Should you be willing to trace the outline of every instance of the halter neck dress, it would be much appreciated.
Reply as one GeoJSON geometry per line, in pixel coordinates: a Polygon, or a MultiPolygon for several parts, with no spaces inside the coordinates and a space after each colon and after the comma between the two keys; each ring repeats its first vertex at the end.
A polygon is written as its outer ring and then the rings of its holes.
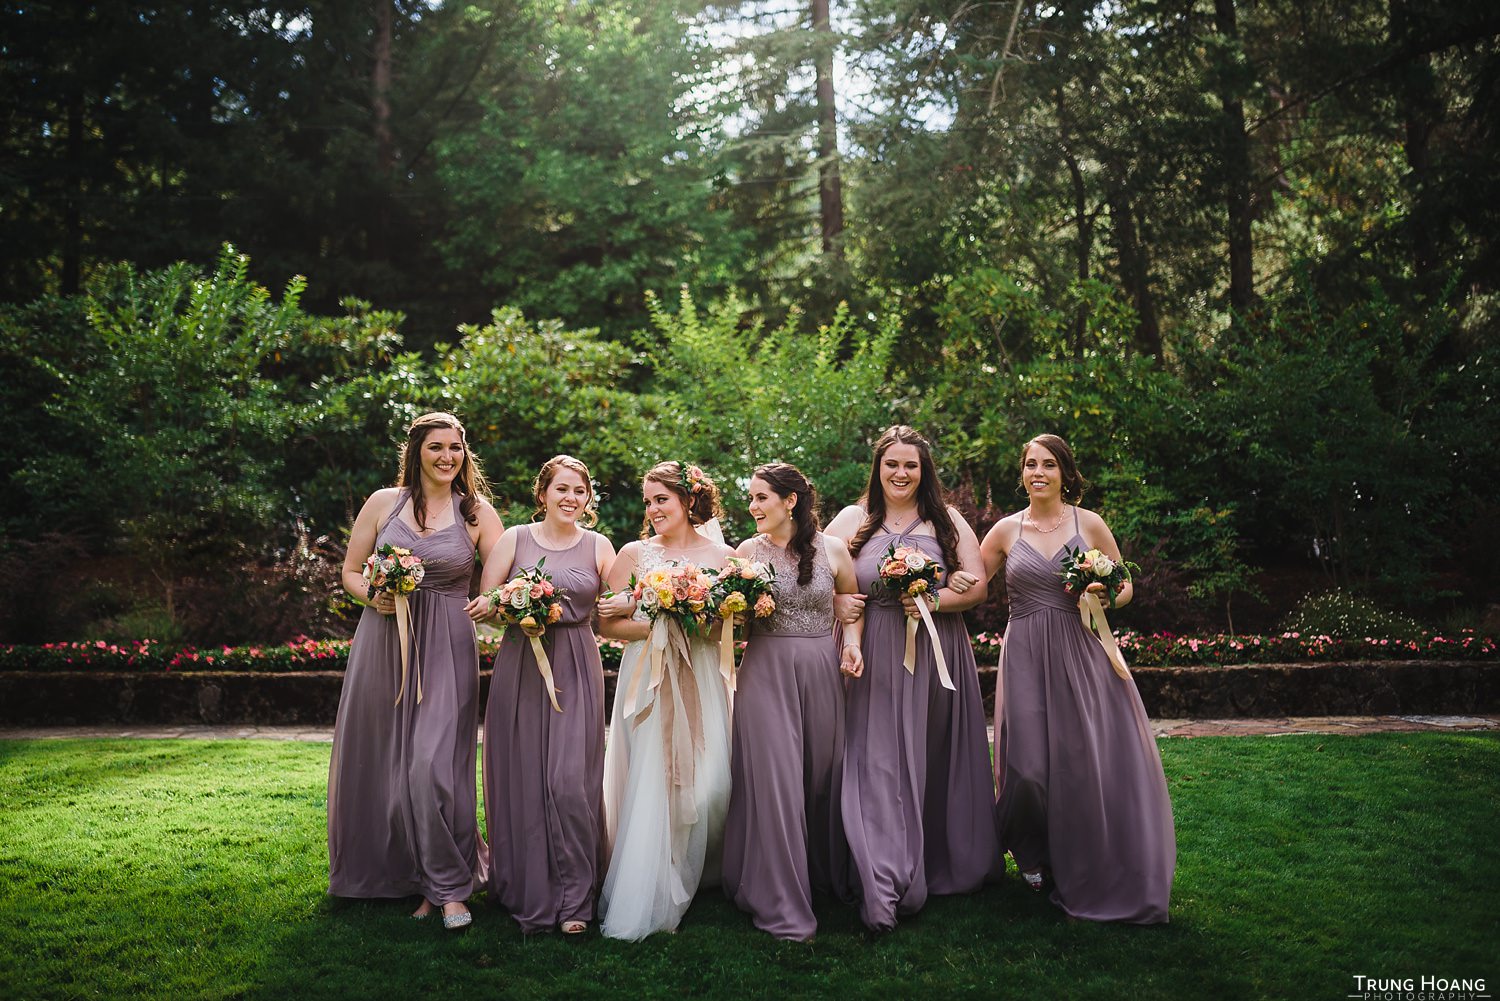
{"type": "Polygon", "coordinates": [[[479,675],[474,625],[465,611],[475,552],[454,494],[452,524],[423,537],[398,516],[410,497],[404,489],[377,534],[376,548],[387,543],[410,550],[424,561],[425,578],[409,598],[412,621],[409,655],[412,659],[404,690],[396,618],[364,608],[351,647],[339,703],[329,772],[328,829],[331,895],[364,898],[421,895],[436,904],[465,900],[473,892],[479,863],[475,779],[479,675]]]}
{"type": "Polygon", "coordinates": [[[856,555],[855,565],[861,591],[867,595],[862,646],[865,663],[863,676],[849,682],[842,804],[863,922],[874,930],[892,929],[899,915],[920,911],[928,895],[973,892],[1000,873],[1001,860],[993,819],[994,793],[984,709],[971,645],[961,613],[939,612],[933,616],[956,692],[941,686],[926,627],[918,626],[915,671],[909,675],[903,665],[906,616],[900,601],[874,588],[883,554],[892,544],[915,546],[939,564],[943,581],[947,572],[940,544],[934,536],[912,534],[919,521],[901,532],[876,531],[856,555]]]}
{"type": "MultiPolygon", "coordinates": [[[[1001,784],[996,816],[1002,843],[1023,871],[1051,870],[1054,883],[1051,900],[1075,918],[1148,924],[1166,922],[1176,854],[1171,805],[1156,743],[1135,684],[1116,675],[1096,637],[1082,627],[1076,596],[1066,593],[1060,576],[1062,547],[1048,558],[1022,537],[1023,525],[1005,563],[1010,608],[996,702],[995,766],[1001,784]]],[[[1074,509],[1074,534],[1063,546],[1085,546],[1074,509]]]]}
{"type": "Polygon", "coordinates": [[[574,546],[560,551],[543,547],[528,524],[518,531],[513,567],[529,568],[545,557],[544,570],[563,593],[561,620],[547,626],[541,642],[550,662],[562,712],[552,709],[530,642],[518,627],[507,628],[496,656],[486,712],[482,762],[486,820],[491,860],[488,889],[526,933],[551,929],[570,921],[592,921],[603,871],[604,815],[603,806],[604,698],[602,666],[591,617],[600,588],[594,532],[586,531],[574,546]]]}
{"type": "Polygon", "coordinates": [[[738,675],[734,704],[731,796],[725,834],[723,884],[726,894],[753,917],[755,926],[781,939],[807,940],[818,928],[811,901],[814,890],[846,897],[848,857],[840,806],[844,736],[844,696],[833,614],[834,577],[821,533],[814,535],[812,580],[805,586],[798,584],[799,557],[762,536],[756,538],[751,556],[774,567],[776,609],[769,618],[753,621],[738,675]]]}

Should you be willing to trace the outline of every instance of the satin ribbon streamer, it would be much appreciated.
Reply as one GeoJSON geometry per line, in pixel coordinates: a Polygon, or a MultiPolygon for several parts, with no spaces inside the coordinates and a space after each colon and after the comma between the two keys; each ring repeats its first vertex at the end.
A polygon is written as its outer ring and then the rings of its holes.
{"type": "Polygon", "coordinates": [[[540,637],[527,635],[528,639],[535,658],[538,670],[543,680],[551,704],[555,711],[562,712],[558,699],[552,670],[549,659],[543,647],[540,637]]]}
{"type": "MultiPolygon", "coordinates": [[[[951,679],[934,622],[930,615],[925,595],[915,595],[913,599],[930,637],[940,684],[951,691],[957,691],[951,679]]],[[[915,674],[916,642],[918,620],[907,616],[906,621],[906,642],[903,660],[903,665],[909,674],[915,674]]]]}
{"type": "Polygon", "coordinates": [[[1079,606],[1082,623],[1086,631],[1092,631],[1098,639],[1115,673],[1123,679],[1130,680],[1130,673],[1107,621],[1102,603],[1094,592],[1085,591],[1079,606]]]}
{"type": "Polygon", "coordinates": [[[728,696],[732,700],[736,690],[736,674],[734,656],[734,626],[733,619],[723,620],[719,648],[719,668],[720,674],[724,681],[728,696]]]}
{"type": "MultiPolygon", "coordinates": [[[[685,853],[690,829],[698,820],[696,800],[696,759],[704,748],[702,708],[693,671],[690,648],[681,626],[663,616],[654,621],[648,642],[649,658],[647,670],[638,671],[631,690],[627,716],[635,727],[644,722],[654,711],[658,712],[666,766],[673,860],[680,860],[685,853]],[[642,692],[642,681],[649,673],[646,689],[642,692]]],[[[687,900],[674,888],[674,898],[679,905],[687,900]]]]}
{"type": "MultiPolygon", "coordinates": [[[[396,592],[394,596],[395,606],[395,614],[400,650],[402,671],[397,696],[392,708],[400,704],[406,688],[408,675],[408,660],[419,660],[415,650],[411,650],[410,637],[412,629],[411,622],[412,615],[407,594],[396,592]]],[[[420,705],[422,698],[421,670],[419,661],[415,667],[417,690],[416,702],[420,705]]]]}

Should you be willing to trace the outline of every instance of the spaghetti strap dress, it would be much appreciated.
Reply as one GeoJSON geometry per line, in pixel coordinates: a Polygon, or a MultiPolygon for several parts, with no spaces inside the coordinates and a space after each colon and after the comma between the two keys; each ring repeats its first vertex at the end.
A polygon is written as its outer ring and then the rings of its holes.
{"type": "Polygon", "coordinates": [[[387,543],[412,550],[423,562],[426,577],[409,598],[412,624],[404,685],[397,620],[365,607],[352,642],[337,714],[328,785],[329,893],[338,896],[361,898],[400,897],[419,894],[438,905],[467,899],[474,891],[479,863],[475,767],[479,704],[479,672],[474,625],[465,611],[475,552],[454,494],[452,524],[424,537],[397,516],[410,499],[405,490],[377,534],[376,548],[387,543]]]}
{"type": "MultiPolygon", "coordinates": [[[[1018,532],[1004,569],[1011,603],[997,690],[995,764],[1000,783],[996,820],[1002,842],[1023,871],[1050,870],[1054,882],[1051,900],[1074,918],[1147,924],[1166,922],[1176,859],[1175,836],[1170,800],[1157,746],[1135,683],[1115,674],[1097,637],[1082,626],[1076,597],[1065,592],[1061,576],[1062,549],[1045,557],[1018,532]]],[[[1083,545],[1075,509],[1075,534],[1064,546],[1083,545]]]]}
{"type": "Polygon", "coordinates": [[[603,870],[604,814],[603,808],[604,696],[602,665],[590,618],[601,586],[596,557],[596,533],[588,532],[569,550],[553,551],[539,544],[530,525],[518,532],[514,567],[534,567],[539,560],[563,594],[561,620],[546,627],[541,643],[550,663],[562,711],[553,710],[529,640],[518,627],[507,628],[497,652],[485,717],[483,783],[490,858],[489,891],[528,933],[555,928],[569,921],[592,921],[603,870]]]}

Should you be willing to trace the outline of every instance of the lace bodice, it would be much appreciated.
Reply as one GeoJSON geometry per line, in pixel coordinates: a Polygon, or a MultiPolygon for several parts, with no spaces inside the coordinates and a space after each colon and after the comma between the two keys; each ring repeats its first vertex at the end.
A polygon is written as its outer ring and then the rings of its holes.
{"type": "Polygon", "coordinates": [[[767,619],[755,620],[754,631],[770,634],[823,636],[831,632],[833,624],[834,576],[827,556],[823,534],[816,533],[813,540],[814,552],[812,578],[806,587],[798,585],[798,558],[795,553],[776,545],[764,536],[756,536],[752,549],[753,558],[771,565],[775,569],[776,581],[774,587],[776,610],[767,619]]]}

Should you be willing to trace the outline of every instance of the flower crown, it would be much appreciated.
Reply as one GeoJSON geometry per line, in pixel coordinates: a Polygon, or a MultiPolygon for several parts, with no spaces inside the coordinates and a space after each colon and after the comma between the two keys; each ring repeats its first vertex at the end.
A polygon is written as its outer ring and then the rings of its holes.
{"type": "Polygon", "coordinates": [[[680,472],[679,481],[684,490],[693,495],[707,489],[709,485],[708,477],[700,467],[679,461],[680,472]]]}

